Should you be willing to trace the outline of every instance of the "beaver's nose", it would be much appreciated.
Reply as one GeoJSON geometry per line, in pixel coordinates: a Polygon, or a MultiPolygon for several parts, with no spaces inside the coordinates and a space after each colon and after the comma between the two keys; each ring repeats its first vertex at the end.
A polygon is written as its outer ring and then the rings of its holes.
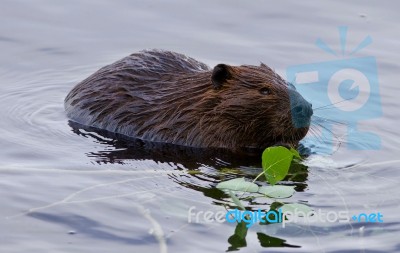
{"type": "Polygon", "coordinates": [[[312,104],[307,101],[296,91],[293,90],[289,92],[290,96],[291,110],[292,117],[292,121],[295,127],[298,128],[302,127],[306,127],[310,125],[310,118],[313,114],[312,104]]]}
{"type": "Polygon", "coordinates": [[[302,117],[307,118],[311,117],[313,114],[312,104],[308,102],[305,100],[303,100],[303,101],[296,105],[292,108],[292,112],[298,116],[302,117]]]}

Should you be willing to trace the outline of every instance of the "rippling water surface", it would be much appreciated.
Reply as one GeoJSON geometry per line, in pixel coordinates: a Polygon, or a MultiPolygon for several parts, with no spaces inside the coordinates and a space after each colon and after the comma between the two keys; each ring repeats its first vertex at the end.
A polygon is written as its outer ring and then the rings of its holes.
{"type": "MultiPolygon", "coordinates": [[[[0,142],[2,149],[0,156],[0,252],[223,252],[235,249],[245,252],[400,252],[399,235],[400,154],[398,84],[400,24],[397,1],[377,2],[354,1],[350,3],[331,1],[322,3],[309,1],[290,1],[274,4],[262,1],[93,1],[42,1],[2,1],[0,11],[0,142]],[[252,178],[260,172],[258,159],[242,159],[216,154],[200,154],[194,150],[173,150],[155,147],[148,143],[131,143],[86,129],[69,122],[64,113],[63,100],[73,86],[99,68],[133,52],[147,48],[167,49],[187,54],[211,66],[222,62],[232,64],[258,64],[264,62],[283,75],[288,66],[337,59],[314,46],[315,39],[321,38],[335,50],[341,50],[337,26],[348,25],[348,48],[354,48],[369,34],[374,41],[357,55],[376,57],[378,68],[379,90],[383,113],[381,117],[360,123],[361,127],[377,134],[381,140],[381,149],[356,151],[347,149],[346,135],[337,134],[333,155],[319,156],[325,147],[323,142],[306,143],[315,152],[305,162],[308,166],[299,177],[291,178],[283,183],[296,186],[297,193],[285,201],[305,203],[316,210],[356,213],[383,213],[384,223],[334,223],[290,224],[283,229],[281,224],[253,226],[243,240],[232,238],[236,226],[228,223],[188,223],[188,209],[194,206],[196,211],[225,211],[225,206],[232,203],[228,196],[214,187],[220,181],[241,176],[252,178]]],[[[264,208],[274,202],[266,197],[242,201],[250,209],[264,208]]],[[[363,148],[366,140],[356,139],[356,145],[363,148]]],[[[329,110],[317,112],[321,116],[329,116],[329,110]]]]}

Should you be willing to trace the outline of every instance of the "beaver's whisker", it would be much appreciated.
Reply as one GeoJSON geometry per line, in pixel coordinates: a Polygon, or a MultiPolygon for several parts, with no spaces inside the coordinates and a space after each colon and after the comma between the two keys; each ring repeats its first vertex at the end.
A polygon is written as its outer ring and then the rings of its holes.
{"type": "Polygon", "coordinates": [[[338,121],[330,119],[316,115],[314,115],[312,116],[312,120],[313,124],[315,122],[329,122],[334,123],[340,125],[345,125],[345,123],[343,122],[338,121]],[[313,120],[314,119],[316,120],[313,120]]]}
{"type": "Polygon", "coordinates": [[[324,129],[330,133],[334,138],[335,139],[340,143],[342,142],[340,137],[337,135],[331,130],[325,126],[321,124],[317,123],[318,126],[324,129]]]}
{"type": "Polygon", "coordinates": [[[310,132],[319,142],[323,143],[324,141],[321,135],[320,136],[320,132],[318,132],[313,128],[311,126],[310,131],[310,132]]]}
{"type": "Polygon", "coordinates": [[[314,111],[316,110],[320,110],[327,107],[336,105],[343,102],[353,99],[355,98],[353,96],[352,98],[344,99],[335,103],[330,104],[323,106],[315,108],[314,107],[314,111]]]}

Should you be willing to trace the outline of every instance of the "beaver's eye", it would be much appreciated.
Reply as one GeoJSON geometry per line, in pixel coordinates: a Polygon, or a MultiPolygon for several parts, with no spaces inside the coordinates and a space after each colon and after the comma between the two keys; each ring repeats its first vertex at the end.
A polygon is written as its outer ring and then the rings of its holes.
{"type": "Polygon", "coordinates": [[[262,88],[258,91],[263,95],[270,95],[271,94],[271,90],[269,88],[265,87],[262,88]]]}

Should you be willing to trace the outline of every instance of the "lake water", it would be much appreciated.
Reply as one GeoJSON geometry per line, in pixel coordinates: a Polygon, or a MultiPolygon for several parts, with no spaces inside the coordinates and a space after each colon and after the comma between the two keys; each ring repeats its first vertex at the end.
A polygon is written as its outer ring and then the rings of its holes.
{"type": "MultiPolygon", "coordinates": [[[[393,1],[382,2],[294,1],[277,2],[253,1],[47,1],[3,1],[0,10],[0,142],[2,149],[0,156],[0,252],[220,252],[237,249],[241,252],[400,252],[399,232],[400,190],[400,157],[398,80],[400,43],[400,3],[393,1]],[[315,210],[338,212],[344,211],[351,215],[362,213],[382,213],[384,222],[315,222],[310,224],[292,223],[283,228],[281,224],[257,225],[250,228],[245,237],[234,238],[235,224],[212,222],[188,223],[189,207],[195,207],[194,211],[225,211],[225,205],[235,206],[228,196],[215,188],[217,182],[241,176],[252,178],[261,171],[257,160],[237,160],[218,156],[176,155],[157,153],[79,128],[68,122],[64,112],[63,100],[73,86],[101,67],[139,50],[152,48],[165,49],[183,53],[212,66],[219,63],[258,65],[261,60],[284,76],[289,66],[342,59],[318,48],[314,42],[319,38],[336,51],[341,51],[338,26],[348,26],[346,50],[354,49],[369,34],[373,43],[353,55],[359,57],[374,57],[377,63],[380,104],[372,105],[383,110],[380,116],[360,122],[360,127],[379,136],[381,145],[378,150],[365,150],[367,139],[355,138],[358,150],[349,150],[346,135],[337,134],[333,154],[321,155],[326,145],[321,141],[306,143],[314,152],[305,162],[308,170],[300,177],[282,183],[296,186],[296,193],[284,202],[306,204],[315,210]]],[[[273,200],[266,198],[242,200],[247,207],[268,209],[273,200]]],[[[316,115],[329,117],[329,110],[314,111],[316,115]]]]}

